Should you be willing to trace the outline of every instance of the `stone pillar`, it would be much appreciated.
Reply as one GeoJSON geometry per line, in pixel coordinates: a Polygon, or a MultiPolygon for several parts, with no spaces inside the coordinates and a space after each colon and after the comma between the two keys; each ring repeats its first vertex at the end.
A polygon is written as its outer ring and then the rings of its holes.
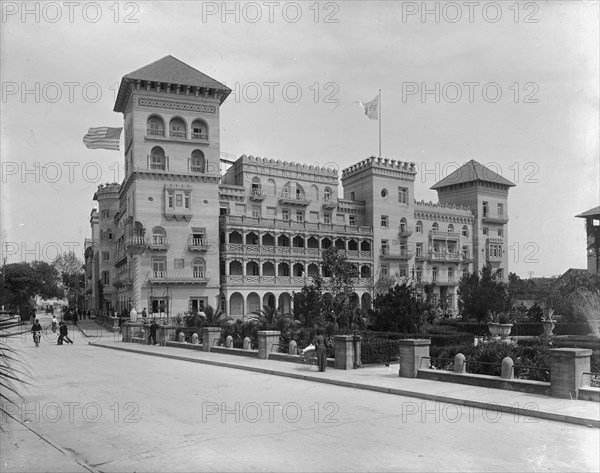
{"type": "Polygon", "coordinates": [[[178,337],[178,342],[182,343],[185,342],[185,336],[183,332],[179,332],[178,337]]]}
{"type": "Polygon", "coordinates": [[[454,362],[454,373],[457,374],[462,374],[466,373],[466,367],[465,356],[461,353],[459,353],[455,355],[454,362]]]}
{"type": "Polygon", "coordinates": [[[206,327],[202,329],[202,351],[209,352],[214,343],[215,340],[219,340],[221,336],[221,328],[217,327],[206,327]]]}
{"type": "Polygon", "coordinates": [[[233,337],[230,335],[226,337],[225,343],[225,347],[228,348],[233,348],[233,337]]]}
{"type": "Polygon", "coordinates": [[[243,349],[246,350],[250,350],[252,349],[251,344],[251,340],[249,337],[245,337],[243,341],[243,349]]]}
{"type": "Polygon", "coordinates": [[[161,346],[166,346],[166,342],[174,339],[176,332],[176,325],[158,325],[157,332],[157,343],[161,346]]]}
{"type": "Polygon", "coordinates": [[[258,359],[268,359],[269,353],[271,353],[273,345],[279,343],[281,331],[258,331],[258,359]]]}
{"type": "Polygon", "coordinates": [[[295,340],[291,340],[289,343],[289,347],[288,354],[291,355],[296,355],[298,354],[297,343],[295,340]]]}
{"type": "Polygon", "coordinates": [[[137,316],[137,312],[134,305],[134,307],[131,310],[129,315],[130,317],[130,321],[132,322],[136,322],[138,317],[137,316]]]}
{"type": "Polygon", "coordinates": [[[192,336],[192,344],[198,344],[198,341],[199,337],[197,333],[193,333],[192,336]]]}
{"type": "Polygon", "coordinates": [[[334,365],[335,369],[344,369],[342,370],[354,369],[360,366],[361,346],[361,337],[356,335],[356,344],[353,335],[334,335],[335,345],[335,361],[334,365]]]}
{"type": "Polygon", "coordinates": [[[417,370],[421,367],[422,358],[429,357],[429,348],[431,341],[428,339],[402,339],[397,341],[399,342],[399,352],[400,360],[399,377],[417,378],[417,370]]]}
{"type": "Polygon", "coordinates": [[[133,283],[132,300],[133,308],[139,308],[141,304],[142,283],[141,264],[141,254],[133,254],[133,283]]]}
{"type": "Polygon", "coordinates": [[[513,368],[514,366],[514,362],[511,357],[506,357],[502,360],[501,369],[501,378],[504,379],[513,379],[514,377],[514,372],[513,368]]]}
{"type": "Polygon", "coordinates": [[[582,374],[585,372],[590,372],[590,362],[592,350],[588,349],[568,348],[550,349],[551,361],[551,382],[550,395],[553,397],[577,399],[578,389],[581,385],[582,381],[582,374]]]}

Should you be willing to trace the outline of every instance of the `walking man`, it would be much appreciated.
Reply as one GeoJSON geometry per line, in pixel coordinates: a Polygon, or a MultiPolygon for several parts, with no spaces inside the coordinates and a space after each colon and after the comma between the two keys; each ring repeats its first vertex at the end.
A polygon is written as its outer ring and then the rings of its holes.
{"type": "Polygon", "coordinates": [[[68,330],[66,322],[65,323],[64,321],[60,323],[59,332],[59,337],[57,343],[58,345],[62,345],[65,339],[68,343],[73,344],[73,342],[68,336],[68,330]]]}
{"type": "Polygon", "coordinates": [[[315,337],[314,344],[315,345],[319,370],[320,372],[324,372],[326,369],[326,362],[327,358],[326,353],[326,345],[325,338],[323,334],[323,329],[319,328],[317,332],[317,336],[315,337]]]}
{"type": "Polygon", "coordinates": [[[154,319],[153,320],[150,326],[148,344],[156,345],[156,332],[158,327],[154,319]],[[152,339],[152,344],[151,342],[152,339]]]}

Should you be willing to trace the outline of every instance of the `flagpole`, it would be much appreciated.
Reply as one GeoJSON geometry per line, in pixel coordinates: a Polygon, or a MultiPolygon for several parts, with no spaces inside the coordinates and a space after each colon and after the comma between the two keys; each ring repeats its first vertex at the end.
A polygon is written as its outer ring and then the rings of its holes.
{"type": "Polygon", "coordinates": [[[381,150],[381,110],[382,106],[381,93],[381,89],[379,89],[379,108],[378,106],[379,112],[379,157],[383,156],[382,155],[381,150]]]}

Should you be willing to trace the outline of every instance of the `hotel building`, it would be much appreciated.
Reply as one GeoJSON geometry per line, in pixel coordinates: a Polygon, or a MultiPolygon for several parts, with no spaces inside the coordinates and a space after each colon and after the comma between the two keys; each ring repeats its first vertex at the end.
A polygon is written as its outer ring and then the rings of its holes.
{"type": "Polygon", "coordinates": [[[456,287],[461,276],[489,264],[508,275],[508,191],[514,184],[473,160],[432,186],[438,192],[439,204],[415,200],[416,164],[371,156],[343,170],[340,177],[337,169],[243,155],[221,173],[219,121],[220,107],[232,90],[169,55],[123,77],[113,111],[124,113],[125,175],[123,182],[99,186],[94,198],[99,205],[90,216],[92,238],[86,240],[86,310],[147,309],[149,314],[176,314],[212,305],[232,316],[245,316],[267,305],[291,312],[295,294],[317,274],[328,277],[321,266],[321,251],[332,246],[338,248],[358,270],[353,298],[363,308],[371,307],[376,279],[388,277],[416,284],[420,292],[425,288],[435,305],[444,300],[452,310],[457,308],[456,287]]]}

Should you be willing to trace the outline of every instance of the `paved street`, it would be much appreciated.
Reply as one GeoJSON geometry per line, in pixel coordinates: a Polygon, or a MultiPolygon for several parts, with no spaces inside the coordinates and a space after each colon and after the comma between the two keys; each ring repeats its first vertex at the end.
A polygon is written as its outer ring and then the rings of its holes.
{"type": "MultiPolygon", "coordinates": [[[[14,415],[81,464],[71,461],[64,455],[46,457],[42,463],[28,457],[19,446],[19,428],[13,420],[1,419],[9,431],[2,434],[2,471],[87,471],[83,468],[99,471],[478,471],[599,471],[599,429],[403,397],[264,374],[91,347],[76,330],[73,345],[58,346],[47,339],[36,350],[29,336],[10,342],[21,349],[31,366],[33,386],[27,388],[21,411],[14,415]]],[[[36,438],[41,452],[53,448],[36,438]]]]}

